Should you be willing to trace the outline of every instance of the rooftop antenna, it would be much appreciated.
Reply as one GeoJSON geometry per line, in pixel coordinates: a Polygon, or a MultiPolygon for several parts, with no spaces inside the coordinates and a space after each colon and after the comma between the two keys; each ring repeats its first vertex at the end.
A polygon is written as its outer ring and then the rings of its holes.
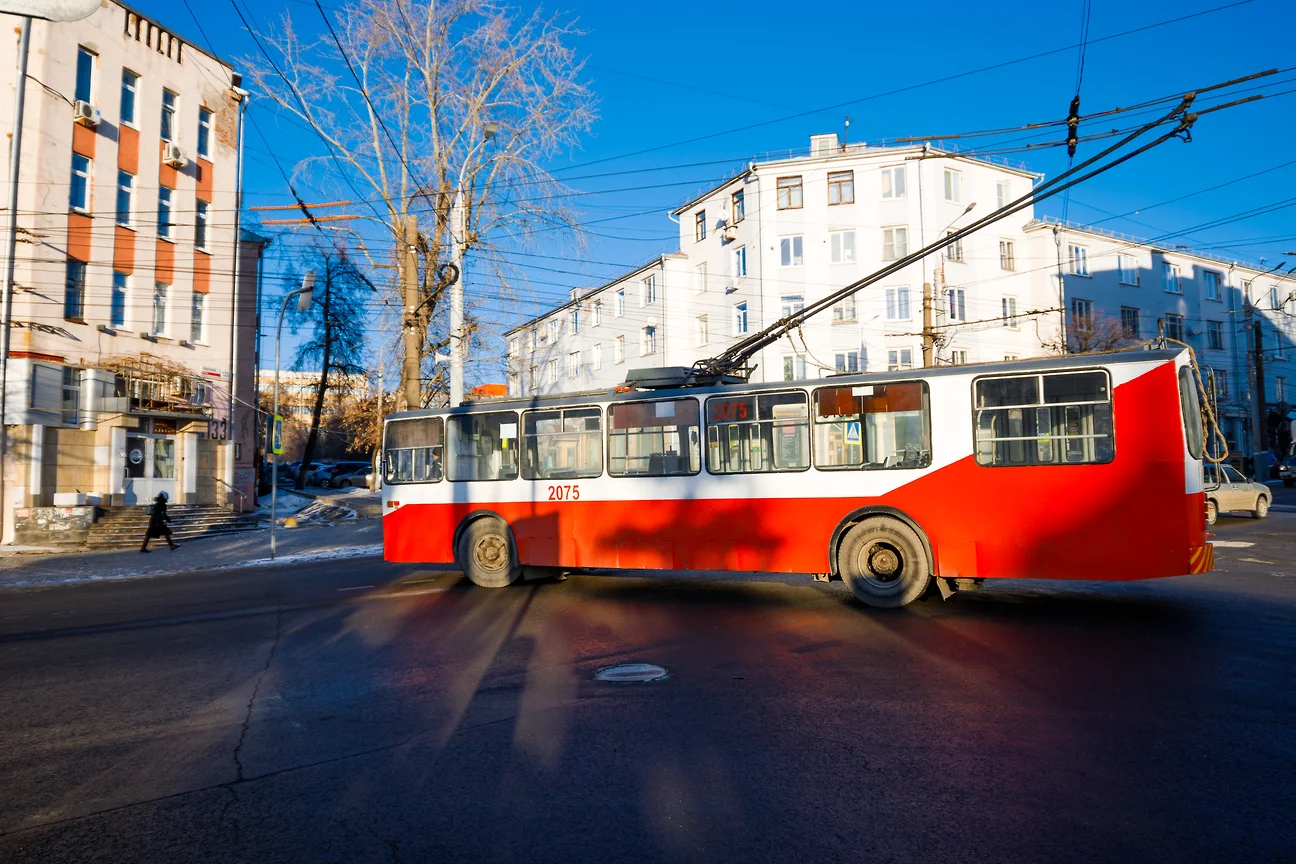
{"type": "Polygon", "coordinates": [[[841,147],[842,151],[846,150],[847,145],[849,138],[849,132],[851,120],[850,116],[848,114],[845,118],[843,139],[841,147]]]}

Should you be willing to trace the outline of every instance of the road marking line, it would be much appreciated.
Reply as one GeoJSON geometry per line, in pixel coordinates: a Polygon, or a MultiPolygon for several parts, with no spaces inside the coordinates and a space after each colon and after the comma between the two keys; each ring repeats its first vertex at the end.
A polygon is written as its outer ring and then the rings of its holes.
{"type": "Polygon", "coordinates": [[[361,586],[357,586],[345,588],[337,589],[339,593],[340,592],[352,591],[370,589],[376,587],[373,585],[363,585],[361,586]]]}
{"type": "Polygon", "coordinates": [[[1271,565],[1279,562],[1268,561],[1266,560],[1248,557],[1240,558],[1241,561],[1255,563],[1269,564],[1271,565]]]}
{"type": "Polygon", "coordinates": [[[1256,545],[1252,542],[1240,541],[1235,541],[1213,540],[1212,544],[1217,547],[1228,548],[1248,548],[1256,545]]]}

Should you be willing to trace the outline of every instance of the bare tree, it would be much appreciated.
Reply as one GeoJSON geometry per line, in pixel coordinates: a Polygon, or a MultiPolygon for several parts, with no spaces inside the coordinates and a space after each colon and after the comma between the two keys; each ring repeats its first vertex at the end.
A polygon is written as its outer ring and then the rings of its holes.
{"type": "Polygon", "coordinates": [[[1127,333],[1121,320],[1100,312],[1089,316],[1070,314],[1067,319],[1067,329],[1065,345],[1059,336],[1043,343],[1043,347],[1052,354],[1084,354],[1116,351],[1136,343],[1138,339],[1127,333]]]}
{"type": "MultiPolygon", "coordinates": [[[[396,249],[399,262],[407,218],[417,218],[418,295],[412,310],[393,284],[389,315],[400,314],[406,352],[417,351],[423,365],[448,330],[441,301],[448,282],[439,275],[447,257],[447,226],[457,191],[463,194],[465,221],[463,244],[507,286],[509,274],[497,252],[501,246],[527,242],[536,232],[558,230],[574,237],[577,224],[564,187],[544,167],[553,157],[573,147],[595,118],[593,94],[582,81],[583,64],[569,44],[579,33],[571,21],[537,12],[526,14],[495,0],[354,0],[332,14],[328,27],[307,24],[322,36],[303,41],[291,15],[285,13],[279,32],[260,36],[276,57],[274,66],[245,57],[253,81],[279,108],[316,131],[329,151],[300,160],[295,171],[350,202],[345,213],[351,220],[319,223],[325,230],[347,233],[373,267],[390,267],[389,249],[396,249]]],[[[421,401],[427,405],[430,387],[424,386],[421,401]]],[[[428,383],[434,376],[425,368],[421,377],[428,383]]]]}

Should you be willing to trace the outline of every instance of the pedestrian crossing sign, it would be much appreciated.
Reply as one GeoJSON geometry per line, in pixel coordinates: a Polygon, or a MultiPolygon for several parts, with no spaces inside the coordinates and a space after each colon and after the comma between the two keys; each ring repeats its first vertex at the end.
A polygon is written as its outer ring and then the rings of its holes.
{"type": "Polygon", "coordinates": [[[283,424],[284,418],[279,415],[275,415],[273,419],[271,442],[271,450],[274,455],[282,455],[283,451],[283,424]]]}
{"type": "Polygon", "coordinates": [[[846,431],[846,441],[849,443],[860,443],[860,423],[857,421],[847,422],[846,431]]]}

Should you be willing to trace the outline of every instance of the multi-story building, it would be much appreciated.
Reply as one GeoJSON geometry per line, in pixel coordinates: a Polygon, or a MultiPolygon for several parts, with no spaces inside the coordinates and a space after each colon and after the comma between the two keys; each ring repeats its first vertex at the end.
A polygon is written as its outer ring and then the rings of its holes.
{"type": "Polygon", "coordinates": [[[1131,346],[1161,334],[1192,346],[1206,375],[1213,380],[1222,428],[1232,453],[1252,454],[1254,445],[1252,430],[1257,417],[1262,428],[1260,448],[1285,447],[1290,440],[1290,425],[1284,421],[1294,401],[1288,383],[1296,380],[1296,280],[1185,246],[1163,246],[1092,228],[1041,220],[1027,227],[1030,238],[1028,268],[1056,286],[1061,279],[1067,307],[1068,343],[1072,351],[1131,346]],[[1258,402],[1255,325],[1259,324],[1264,398],[1258,402]]]}
{"type": "MultiPolygon", "coordinates": [[[[809,155],[750,164],[737,175],[676,209],[671,216],[680,224],[680,249],[595,290],[574,292],[570,302],[507,332],[510,385],[513,393],[548,393],[599,387],[624,380],[627,368],[690,365],[863,277],[1028,192],[1037,175],[1024,170],[918,146],[894,147],[840,146],[836,135],[813,136],[809,155]]],[[[850,371],[904,369],[922,365],[922,309],[924,284],[932,286],[934,317],[941,333],[936,361],[956,364],[1038,354],[1038,328],[1057,328],[1056,317],[1031,311],[1057,306],[1038,280],[1017,270],[1032,215],[1029,208],[947,248],[943,255],[910,265],[811,320],[753,358],[753,380],[786,380],[850,371]]]]}
{"type": "MultiPolygon", "coordinates": [[[[25,107],[11,353],[8,361],[5,423],[11,436],[6,471],[6,530],[12,509],[51,505],[57,493],[83,493],[109,504],[145,503],[161,490],[184,503],[253,503],[253,364],[257,274],[264,239],[247,233],[236,244],[235,215],[241,93],[232,65],[198,48],[159,23],[114,0],[106,0],[90,17],[73,23],[32,22],[25,107]],[[237,380],[236,427],[230,429],[230,379],[237,380]],[[242,257],[237,309],[234,280],[236,248],[242,257]],[[234,370],[235,335],[239,335],[238,370],[234,370]]],[[[11,36],[0,50],[0,66],[14,69],[17,40],[11,36]]],[[[0,90],[0,116],[12,116],[14,90],[0,90]]]]}
{"type": "MultiPolygon", "coordinates": [[[[279,396],[279,415],[286,417],[292,417],[308,422],[314,408],[321,373],[314,371],[299,371],[281,370],[278,374],[279,396]]],[[[362,399],[369,395],[369,381],[367,376],[362,374],[345,375],[334,372],[329,377],[325,408],[332,408],[349,399],[353,400],[362,399]]],[[[258,389],[264,399],[268,400],[272,398],[277,375],[272,371],[260,370],[257,375],[258,389]]]]}

